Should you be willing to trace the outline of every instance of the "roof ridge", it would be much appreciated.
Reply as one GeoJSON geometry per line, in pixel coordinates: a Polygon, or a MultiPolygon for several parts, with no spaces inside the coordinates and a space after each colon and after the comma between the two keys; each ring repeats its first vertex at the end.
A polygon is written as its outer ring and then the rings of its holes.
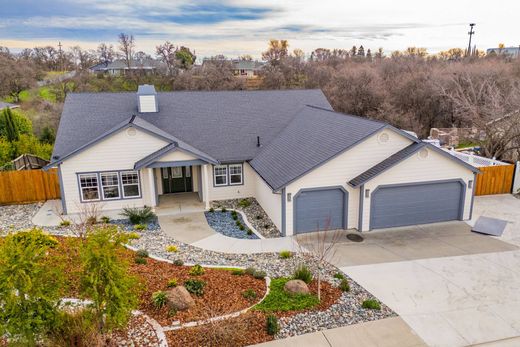
{"type": "Polygon", "coordinates": [[[378,120],[373,119],[357,115],[350,114],[328,109],[319,106],[307,104],[304,106],[321,110],[340,115],[360,119],[371,122],[386,125],[390,125],[390,124],[384,121],[378,120]]]}

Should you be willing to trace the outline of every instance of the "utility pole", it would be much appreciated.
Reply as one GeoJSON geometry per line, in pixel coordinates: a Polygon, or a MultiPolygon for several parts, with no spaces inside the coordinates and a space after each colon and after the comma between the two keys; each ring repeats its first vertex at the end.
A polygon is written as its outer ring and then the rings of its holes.
{"type": "Polygon", "coordinates": [[[59,70],[62,71],[63,71],[63,62],[62,49],[62,45],[60,40],[58,45],[59,49],[59,70]]]}
{"type": "Polygon", "coordinates": [[[476,24],[474,23],[470,23],[470,31],[468,32],[469,38],[469,42],[468,47],[467,54],[468,58],[471,54],[471,47],[472,37],[475,33],[473,29],[476,24]]]}

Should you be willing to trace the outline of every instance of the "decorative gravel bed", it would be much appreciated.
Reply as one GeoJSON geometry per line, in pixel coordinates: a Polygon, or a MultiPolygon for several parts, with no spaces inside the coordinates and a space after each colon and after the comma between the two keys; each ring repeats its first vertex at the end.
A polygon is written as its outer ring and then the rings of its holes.
{"type": "Polygon", "coordinates": [[[216,231],[226,236],[242,239],[259,239],[259,237],[251,231],[251,234],[248,234],[246,225],[241,215],[237,213],[236,222],[232,217],[231,212],[212,211],[214,212],[204,212],[209,225],[216,231]],[[244,230],[240,230],[239,226],[237,226],[237,222],[239,222],[245,227],[244,230]]]}
{"type": "MultiPolygon", "coordinates": [[[[139,231],[140,239],[132,241],[132,245],[140,249],[147,249],[149,253],[159,257],[171,260],[181,259],[188,264],[222,265],[232,267],[252,267],[265,271],[267,275],[274,278],[291,276],[295,268],[300,264],[305,263],[315,275],[318,270],[318,261],[307,254],[294,254],[291,258],[283,259],[276,253],[242,254],[230,254],[204,250],[178,241],[168,236],[159,229],[139,231]],[[166,252],[166,246],[177,245],[177,252],[166,252]]],[[[372,295],[346,275],[345,277],[350,283],[350,291],[342,294],[338,301],[327,309],[322,311],[311,311],[280,318],[280,331],[275,338],[283,338],[329,328],[332,328],[395,316],[394,312],[383,304],[381,304],[381,310],[371,310],[360,307],[363,301],[370,298],[375,299],[372,295]]],[[[31,218],[39,207],[36,203],[32,205],[0,206],[0,230],[19,229],[32,227],[31,218]]],[[[322,279],[336,285],[340,283],[333,276],[340,270],[328,263],[322,263],[322,279]]],[[[63,228],[44,228],[51,233],[61,235],[71,231],[63,228]]],[[[249,213],[245,210],[228,204],[229,208],[242,209],[248,218],[255,213],[249,213]]],[[[256,227],[254,217],[249,221],[256,227]]],[[[264,234],[266,230],[256,229],[264,234]]],[[[254,205],[253,201],[250,207],[254,205]]],[[[234,203],[238,204],[239,200],[234,203]]]]}
{"type": "Polygon", "coordinates": [[[246,216],[247,219],[260,234],[267,238],[273,238],[282,236],[280,232],[255,198],[250,197],[245,199],[236,199],[212,201],[211,204],[213,208],[218,209],[224,207],[230,209],[234,209],[242,211],[246,216]],[[244,205],[244,201],[249,202],[244,205]],[[248,204],[250,204],[247,207],[243,207],[248,204]]]}

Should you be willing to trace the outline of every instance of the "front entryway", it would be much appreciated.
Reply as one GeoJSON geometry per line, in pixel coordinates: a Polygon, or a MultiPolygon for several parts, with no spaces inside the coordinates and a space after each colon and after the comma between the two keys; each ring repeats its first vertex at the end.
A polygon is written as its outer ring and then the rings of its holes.
{"type": "Polygon", "coordinates": [[[191,166],[182,166],[180,167],[167,167],[161,168],[162,185],[163,189],[163,194],[189,192],[193,191],[192,176],[192,170],[191,166]]]}

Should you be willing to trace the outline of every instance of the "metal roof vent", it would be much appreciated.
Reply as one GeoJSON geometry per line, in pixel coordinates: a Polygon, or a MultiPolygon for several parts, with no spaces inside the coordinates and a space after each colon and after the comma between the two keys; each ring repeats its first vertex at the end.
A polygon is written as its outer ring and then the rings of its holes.
{"type": "Polygon", "coordinates": [[[138,111],[141,113],[153,113],[158,112],[158,106],[157,93],[153,85],[144,84],[146,85],[140,85],[137,92],[138,100],[138,111]]]}

